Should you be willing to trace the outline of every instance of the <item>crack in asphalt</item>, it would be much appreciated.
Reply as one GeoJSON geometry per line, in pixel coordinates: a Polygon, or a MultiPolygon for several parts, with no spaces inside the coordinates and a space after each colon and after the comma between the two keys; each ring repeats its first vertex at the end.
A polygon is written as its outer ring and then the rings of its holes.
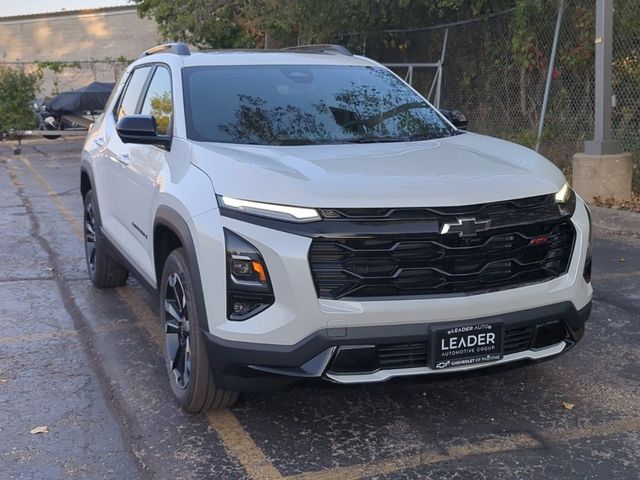
{"type": "Polygon", "coordinates": [[[76,304],[70,289],[61,273],[62,265],[58,256],[47,240],[40,232],[40,226],[29,197],[25,192],[14,165],[3,162],[14,186],[16,193],[20,199],[30,221],[30,236],[36,240],[49,259],[49,264],[53,267],[52,274],[58,288],[63,305],[69,316],[73,321],[74,328],[78,333],[81,347],[88,359],[90,368],[94,373],[107,407],[117,422],[124,444],[128,445],[127,452],[143,478],[153,478],[141,458],[136,453],[137,448],[133,432],[137,423],[134,419],[124,415],[125,410],[122,406],[123,402],[109,381],[106,373],[100,362],[95,348],[89,323],[82,312],[76,304]]]}

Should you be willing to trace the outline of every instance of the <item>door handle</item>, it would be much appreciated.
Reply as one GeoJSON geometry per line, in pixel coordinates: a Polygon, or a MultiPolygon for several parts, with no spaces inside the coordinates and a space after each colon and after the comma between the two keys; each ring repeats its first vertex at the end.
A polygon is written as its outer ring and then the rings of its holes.
{"type": "Polygon", "coordinates": [[[98,147],[102,147],[106,145],[106,141],[104,137],[94,137],[93,141],[98,147]]]}
{"type": "Polygon", "coordinates": [[[120,154],[117,154],[116,156],[117,160],[125,166],[129,165],[131,160],[130,161],[130,157],[128,153],[124,153],[120,154]]]}

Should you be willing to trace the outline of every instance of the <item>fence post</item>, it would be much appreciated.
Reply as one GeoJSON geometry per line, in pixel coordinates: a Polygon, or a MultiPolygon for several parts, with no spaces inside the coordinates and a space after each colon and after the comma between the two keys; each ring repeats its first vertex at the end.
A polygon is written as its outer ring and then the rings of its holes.
{"type": "Polygon", "coordinates": [[[445,58],[448,39],[448,34],[449,28],[445,28],[443,43],[440,59],[438,63],[439,64],[437,72],[437,81],[435,97],[435,106],[438,110],[440,107],[440,102],[442,82],[443,70],[443,65],[445,58]]]}
{"type": "Polygon", "coordinates": [[[545,89],[538,130],[535,148],[535,151],[538,152],[540,146],[541,138],[543,131],[551,84],[553,71],[554,67],[561,24],[564,11],[564,0],[560,0],[560,2],[557,16],[555,30],[550,58],[548,64],[548,68],[545,89]]]}

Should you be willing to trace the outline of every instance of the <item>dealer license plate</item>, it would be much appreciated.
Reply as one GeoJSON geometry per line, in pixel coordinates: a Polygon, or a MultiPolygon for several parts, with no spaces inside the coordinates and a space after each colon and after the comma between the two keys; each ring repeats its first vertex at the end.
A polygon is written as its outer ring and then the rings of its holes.
{"type": "Polygon", "coordinates": [[[468,366],[499,360],[503,355],[502,351],[503,333],[504,327],[503,323],[486,323],[467,325],[452,325],[436,327],[432,329],[431,367],[437,369],[468,366]]]}

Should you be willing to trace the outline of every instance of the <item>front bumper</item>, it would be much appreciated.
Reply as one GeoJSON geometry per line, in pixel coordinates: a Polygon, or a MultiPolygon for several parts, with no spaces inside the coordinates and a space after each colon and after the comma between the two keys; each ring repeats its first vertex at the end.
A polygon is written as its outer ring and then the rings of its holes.
{"type": "Polygon", "coordinates": [[[504,322],[506,335],[503,342],[504,357],[499,360],[480,364],[438,370],[432,365],[430,348],[418,348],[420,355],[416,355],[416,349],[412,351],[410,345],[430,345],[432,323],[320,329],[294,345],[270,345],[228,340],[206,333],[206,342],[213,372],[217,383],[220,387],[245,391],[276,388],[304,378],[322,378],[341,384],[379,382],[396,377],[461,371],[493,366],[525,360],[537,361],[554,357],[566,351],[582,338],[585,323],[590,315],[591,302],[578,311],[569,301],[501,315],[496,315],[461,321],[461,325],[478,322],[504,322]],[[376,363],[375,355],[389,346],[408,346],[406,362],[395,361],[392,366],[376,363]],[[352,352],[362,352],[367,349],[371,363],[348,360],[352,352]],[[541,341],[543,329],[550,325],[558,325],[563,334],[559,337],[549,336],[546,329],[541,341]]]}

